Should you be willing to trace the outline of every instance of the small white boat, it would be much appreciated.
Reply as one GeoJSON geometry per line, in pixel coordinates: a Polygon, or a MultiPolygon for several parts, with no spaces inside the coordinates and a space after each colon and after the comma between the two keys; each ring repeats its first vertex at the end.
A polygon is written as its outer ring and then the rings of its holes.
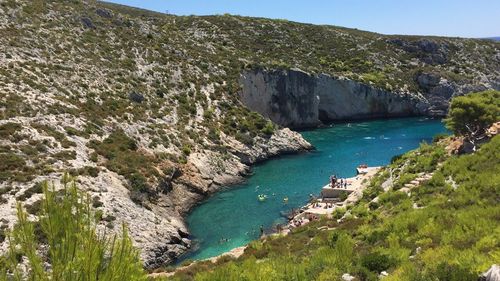
{"type": "Polygon", "coordinates": [[[360,165],[356,168],[357,174],[366,174],[368,171],[368,166],[365,164],[361,164],[363,165],[360,165]]]}
{"type": "Polygon", "coordinates": [[[266,200],[267,198],[267,196],[263,194],[260,194],[257,196],[259,201],[262,202],[266,200]]]}

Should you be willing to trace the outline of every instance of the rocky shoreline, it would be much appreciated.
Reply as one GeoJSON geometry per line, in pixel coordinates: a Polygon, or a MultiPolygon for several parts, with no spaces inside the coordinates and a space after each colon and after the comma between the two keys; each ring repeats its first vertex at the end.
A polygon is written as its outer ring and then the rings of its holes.
{"type": "MultiPolygon", "coordinates": [[[[322,215],[330,216],[336,208],[346,207],[347,205],[356,203],[362,196],[363,191],[369,183],[369,180],[379,172],[383,167],[371,167],[368,173],[345,179],[350,182],[349,188],[354,191],[343,201],[340,201],[328,208],[324,207],[329,203],[322,202],[317,204],[309,203],[299,209],[299,211],[290,218],[288,224],[279,230],[267,234],[260,239],[264,239],[268,235],[288,235],[291,231],[294,228],[305,225],[313,220],[307,217],[313,216],[318,217],[322,215]]],[[[192,266],[198,262],[203,262],[208,261],[213,263],[217,262],[220,258],[226,257],[237,258],[242,255],[247,247],[247,244],[230,250],[219,255],[209,258],[191,263],[187,265],[180,266],[169,272],[159,272],[151,273],[149,276],[153,278],[166,277],[172,276],[177,272],[189,269],[192,266]]]]}
{"type": "Polygon", "coordinates": [[[189,239],[189,231],[184,222],[184,218],[192,208],[225,186],[229,186],[244,181],[245,177],[251,172],[251,165],[280,155],[307,151],[314,148],[298,133],[285,128],[278,130],[269,139],[257,138],[253,147],[248,147],[230,138],[226,138],[226,145],[231,148],[230,155],[224,158],[217,153],[212,151],[197,152],[190,155],[187,163],[183,168],[179,176],[172,181],[172,189],[166,194],[162,195],[160,199],[152,208],[153,212],[169,219],[168,225],[155,226],[155,232],[151,236],[151,231],[146,227],[137,228],[131,225],[131,236],[141,250],[141,257],[149,270],[171,262],[190,249],[191,243],[189,239]],[[164,236],[158,235],[163,227],[169,228],[174,227],[164,236]],[[147,237],[151,239],[143,239],[147,237]]]}

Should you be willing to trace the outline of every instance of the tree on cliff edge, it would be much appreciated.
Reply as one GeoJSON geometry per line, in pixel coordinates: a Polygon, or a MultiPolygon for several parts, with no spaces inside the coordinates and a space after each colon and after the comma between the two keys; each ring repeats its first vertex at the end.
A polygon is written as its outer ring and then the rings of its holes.
{"type": "Polygon", "coordinates": [[[500,121],[500,91],[491,90],[482,92],[470,94],[471,95],[457,97],[452,100],[448,117],[445,121],[446,126],[458,136],[462,136],[475,147],[477,142],[485,137],[486,130],[495,122],[500,121]]]}

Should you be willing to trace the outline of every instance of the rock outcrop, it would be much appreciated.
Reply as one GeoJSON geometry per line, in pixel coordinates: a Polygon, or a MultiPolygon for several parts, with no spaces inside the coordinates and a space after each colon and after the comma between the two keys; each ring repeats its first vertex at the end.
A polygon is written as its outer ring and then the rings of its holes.
{"type": "Polygon", "coordinates": [[[260,113],[281,125],[294,128],[311,127],[336,120],[364,119],[421,115],[436,116],[444,116],[447,112],[450,100],[453,96],[498,87],[487,83],[476,85],[459,85],[452,83],[433,73],[420,73],[416,78],[417,83],[422,90],[422,93],[411,93],[407,91],[389,91],[375,87],[369,84],[340,77],[336,77],[325,74],[312,75],[297,69],[279,70],[256,69],[242,73],[240,80],[242,87],[240,94],[242,102],[251,109],[260,113]]]}
{"type": "Polygon", "coordinates": [[[316,126],[322,123],[337,120],[416,115],[424,113],[426,107],[424,98],[404,93],[398,94],[389,92],[352,80],[334,77],[325,74],[311,75],[299,70],[255,70],[245,72],[240,80],[242,85],[241,98],[242,102],[250,108],[268,117],[275,122],[281,125],[295,128],[316,126]]]}
{"type": "Polygon", "coordinates": [[[478,280],[479,281],[500,281],[500,266],[499,266],[495,264],[490,267],[489,270],[482,274],[478,280]]]}

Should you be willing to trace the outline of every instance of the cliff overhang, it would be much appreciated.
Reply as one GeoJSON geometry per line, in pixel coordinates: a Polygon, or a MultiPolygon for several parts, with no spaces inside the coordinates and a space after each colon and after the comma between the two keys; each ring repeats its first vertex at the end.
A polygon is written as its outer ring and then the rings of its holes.
{"type": "Polygon", "coordinates": [[[341,120],[348,120],[416,116],[423,116],[442,117],[446,115],[451,97],[469,92],[457,85],[428,74],[422,74],[416,78],[424,91],[415,93],[402,90],[390,91],[376,87],[368,83],[356,81],[342,77],[337,77],[325,74],[310,74],[298,69],[268,69],[258,68],[251,70],[246,70],[241,74],[240,81],[241,86],[240,97],[243,104],[269,118],[274,122],[282,126],[296,129],[300,128],[313,127],[341,120]]]}

